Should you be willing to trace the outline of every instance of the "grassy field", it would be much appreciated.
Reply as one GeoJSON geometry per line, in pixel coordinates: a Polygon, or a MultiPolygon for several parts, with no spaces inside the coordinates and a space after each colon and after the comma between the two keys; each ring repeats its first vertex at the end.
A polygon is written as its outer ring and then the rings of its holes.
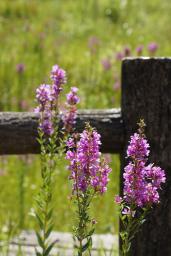
{"type": "MultiPolygon", "coordinates": [[[[162,1],[158,0],[86,0],[10,0],[1,0],[0,5],[0,87],[1,94],[0,111],[31,111],[35,106],[34,98],[36,88],[40,83],[48,81],[49,73],[52,65],[57,63],[67,71],[68,79],[66,90],[71,86],[78,86],[81,99],[79,108],[111,108],[120,106],[120,61],[116,59],[116,53],[123,51],[125,46],[130,47],[130,55],[136,56],[136,46],[144,45],[143,55],[150,55],[147,49],[149,42],[156,42],[159,47],[157,55],[162,56],[169,56],[171,51],[170,45],[171,37],[170,29],[171,19],[171,4],[169,0],[162,1]]],[[[18,226],[25,228],[33,228],[34,222],[30,214],[34,205],[34,198],[40,185],[39,156],[14,157],[1,157],[0,170],[0,230],[6,230],[12,225],[14,229],[18,226]]],[[[114,194],[118,193],[119,175],[119,156],[109,156],[111,160],[111,165],[113,169],[108,193],[102,198],[95,200],[92,211],[99,222],[97,232],[117,232],[118,228],[116,208],[113,202],[114,194]]],[[[55,227],[59,230],[71,230],[73,223],[66,221],[72,219],[72,212],[69,199],[70,189],[67,178],[68,174],[65,168],[65,164],[61,163],[56,177],[55,200],[55,227]]]]}

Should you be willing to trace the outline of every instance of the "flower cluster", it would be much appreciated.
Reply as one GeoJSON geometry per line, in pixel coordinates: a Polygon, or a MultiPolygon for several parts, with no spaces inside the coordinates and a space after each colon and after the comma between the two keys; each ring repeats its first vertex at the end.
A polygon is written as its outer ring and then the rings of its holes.
{"type": "Polygon", "coordinates": [[[84,192],[88,189],[93,189],[93,191],[99,193],[103,194],[107,188],[107,184],[109,180],[108,176],[111,170],[105,161],[101,159],[100,147],[101,143],[100,139],[100,135],[87,124],[85,129],[80,135],[80,139],[78,140],[70,139],[67,143],[68,148],[69,148],[67,152],[66,157],[70,162],[69,169],[71,172],[70,179],[74,180],[73,181],[73,192],[78,191],[84,192]]]}
{"type": "Polygon", "coordinates": [[[149,154],[149,145],[147,141],[142,132],[144,124],[142,120],[139,125],[140,125],[139,133],[135,133],[131,138],[127,151],[127,156],[131,159],[127,166],[125,167],[123,176],[124,180],[124,188],[123,192],[124,194],[123,199],[127,204],[136,206],[141,208],[151,206],[154,204],[159,202],[159,191],[161,188],[161,184],[165,182],[166,178],[165,177],[165,172],[159,167],[157,167],[152,164],[147,164],[147,158],[149,154]]]}
{"type": "Polygon", "coordinates": [[[36,91],[36,98],[39,105],[38,106],[35,110],[35,112],[40,113],[40,121],[39,128],[47,135],[52,135],[54,131],[54,121],[57,116],[58,106],[58,99],[59,95],[62,90],[62,86],[66,83],[66,75],[64,70],[58,67],[60,66],[57,65],[53,65],[51,73],[52,85],[47,84],[43,84],[38,87],[36,91]]]}
{"type": "Polygon", "coordinates": [[[64,124],[64,128],[67,132],[71,132],[75,123],[75,122],[77,115],[77,109],[76,105],[78,104],[80,100],[77,94],[78,90],[78,88],[76,87],[71,87],[71,91],[66,95],[66,109],[62,115],[62,119],[64,124]]]}

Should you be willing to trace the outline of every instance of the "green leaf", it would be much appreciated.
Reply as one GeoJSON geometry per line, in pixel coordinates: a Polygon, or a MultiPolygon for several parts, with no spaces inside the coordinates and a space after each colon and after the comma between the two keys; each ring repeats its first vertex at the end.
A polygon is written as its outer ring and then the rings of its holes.
{"type": "Polygon", "coordinates": [[[38,221],[40,228],[43,229],[43,225],[44,226],[42,221],[39,215],[36,213],[36,217],[38,221]]]}
{"type": "Polygon", "coordinates": [[[95,228],[91,230],[90,231],[86,237],[92,236],[95,230],[95,228]]]}
{"type": "Polygon", "coordinates": [[[39,244],[41,248],[44,248],[44,244],[43,240],[41,236],[37,231],[36,233],[37,239],[39,244]]]}
{"type": "Polygon", "coordinates": [[[53,228],[53,225],[51,225],[48,229],[45,234],[45,235],[46,240],[49,236],[53,228]]]}
{"type": "Polygon", "coordinates": [[[47,215],[47,220],[50,220],[51,218],[53,213],[53,209],[49,210],[49,211],[47,215]]]}
{"type": "Polygon", "coordinates": [[[44,254],[44,256],[48,256],[49,254],[56,242],[52,242],[45,251],[44,254]]]}
{"type": "Polygon", "coordinates": [[[92,238],[89,238],[87,242],[82,248],[82,252],[86,251],[91,245],[92,247],[92,238]]]}

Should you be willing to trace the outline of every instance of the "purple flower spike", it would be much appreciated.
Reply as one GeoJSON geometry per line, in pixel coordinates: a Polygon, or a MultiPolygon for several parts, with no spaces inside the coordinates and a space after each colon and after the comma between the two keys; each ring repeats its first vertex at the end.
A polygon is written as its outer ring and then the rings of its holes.
{"type": "Polygon", "coordinates": [[[124,180],[124,190],[123,190],[125,202],[129,205],[135,205],[138,207],[147,207],[159,202],[159,194],[158,192],[161,187],[161,183],[165,183],[166,179],[164,170],[159,167],[157,167],[152,164],[146,165],[147,159],[149,155],[149,145],[147,141],[144,137],[143,131],[145,125],[142,119],[139,124],[140,128],[139,129],[139,133],[135,133],[131,138],[127,151],[127,155],[131,160],[125,168],[123,176],[124,180]]]}
{"type": "MultiPolygon", "coordinates": [[[[73,192],[77,192],[78,190],[84,192],[88,189],[93,189],[95,193],[99,193],[102,194],[106,192],[109,179],[108,176],[111,170],[105,161],[101,159],[101,154],[99,149],[101,144],[100,135],[88,125],[87,125],[85,130],[80,134],[80,140],[76,142],[75,148],[67,150],[66,157],[70,162],[69,169],[71,173],[69,178],[73,180],[73,192]]],[[[66,145],[70,144],[70,140],[66,145]]]]}
{"type": "Polygon", "coordinates": [[[36,98],[39,105],[35,108],[35,112],[40,114],[40,118],[39,123],[39,127],[43,133],[49,136],[53,134],[55,130],[56,120],[58,113],[58,101],[59,95],[62,90],[62,85],[67,82],[66,81],[66,74],[64,70],[58,67],[60,66],[56,65],[52,66],[51,77],[53,84],[51,85],[47,84],[43,84],[39,86],[36,90],[36,98]]]}
{"type": "Polygon", "coordinates": [[[54,65],[52,68],[51,73],[51,79],[53,80],[54,84],[61,85],[66,83],[66,74],[65,70],[61,69],[58,65],[54,65]]]}
{"type": "Polygon", "coordinates": [[[36,98],[39,103],[44,107],[46,103],[51,101],[52,100],[51,93],[51,86],[47,84],[43,84],[39,86],[36,90],[36,98]]]}
{"type": "Polygon", "coordinates": [[[149,145],[146,139],[141,136],[140,134],[136,133],[132,136],[131,135],[131,140],[127,150],[127,156],[129,157],[133,157],[134,159],[134,157],[138,159],[142,159],[148,156],[150,151],[149,150],[149,145]]]}

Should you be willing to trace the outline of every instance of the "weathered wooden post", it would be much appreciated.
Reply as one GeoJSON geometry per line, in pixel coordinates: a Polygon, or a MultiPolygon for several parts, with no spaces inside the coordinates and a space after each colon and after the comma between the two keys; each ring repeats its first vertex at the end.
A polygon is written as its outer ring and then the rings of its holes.
{"type": "MultiPolygon", "coordinates": [[[[166,170],[167,182],[162,192],[161,204],[154,209],[153,210],[148,221],[144,225],[141,231],[137,236],[133,244],[131,256],[171,256],[171,58],[138,58],[134,59],[124,59],[122,67],[122,114],[123,124],[125,128],[125,143],[127,142],[131,133],[135,131],[137,127],[136,122],[143,117],[147,125],[146,134],[149,140],[151,147],[151,151],[150,160],[156,163],[166,170]]],[[[124,155],[122,157],[122,166],[127,162],[124,158],[126,148],[126,144],[125,145],[124,155]]]]}

